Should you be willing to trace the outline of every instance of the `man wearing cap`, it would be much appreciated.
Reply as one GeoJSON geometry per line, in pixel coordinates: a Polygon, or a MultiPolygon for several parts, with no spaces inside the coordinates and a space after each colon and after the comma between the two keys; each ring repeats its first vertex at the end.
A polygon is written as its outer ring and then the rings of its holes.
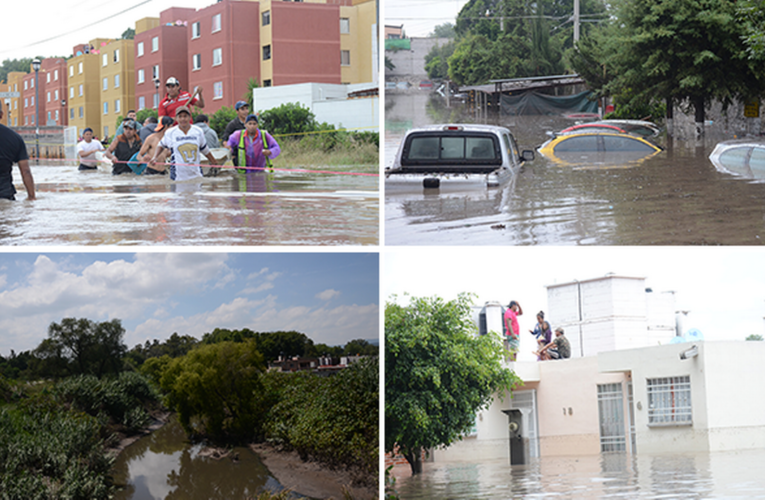
{"type": "MultiPolygon", "coordinates": [[[[144,142],[135,160],[141,163],[135,173],[140,175],[165,174],[166,170],[164,165],[156,165],[153,167],[148,165],[154,156],[155,151],[160,141],[164,136],[167,130],[173,126],[174,120],[167,116],[163,116],[159,124],[156,125],[155,130],[144,142]]],[[[163,161],[163,158],[158,158],[159,161],[163,161]]]]}
{"type": "Polygon", "coordinates": [[[235,109],[237,113],[237,116],[227,124],[223,134],[223,141],[227,142],[231,134],[238,130],[243,130],[245,127],[246,118],[249,114],[249,105],[244,101],[238,101],[235,105],[235,109]]]}
{"type": "Polygon", "coordinates": [[[205,103],[202,94],[202,88],[198,86],[193,95],[186,91],[181,91],[180,82],[174,77],[170,77],[166,82],[167,96],[159,103],[158,110],[158,117],[167,116],[174,118],[179,107],[184,106],[188,107],[196,105],[200,108],[204,108],[205,103]]]}
{"type": "Polygon", "coordinates": [[[188,107],[182,106],[177,108],[175,116],[178,126],[174,127],[167,131],[156,147],[154,155],[148,165],[151,168],[156,168],[158,161],[166,150],[170,150],[170,179],[181,181],[203,177],[200,162],[200,153],[206,156],[211,166],[217,165],[215,158],[208,147],[202,129],[191,124],[191,113],[188,107]]]}
{"type": "MultiPolygon", "coordinates": [[[[29,165],[29,159],[25,143],[19,134],[1,123],[0,124],[0,198],[14,200],[16,191],[13,183],[12,174],[12,168],[14,163],[18,164],[22,179],[27,192],[27,199],[32,200],[36,199],[34,182],[29,165]]],[[[2,120],[3,114],[2,100],[0,103],[0,120],[2,120]]]]}
{"type": "Polygon", "coordinates": [[[97,161],[95,158],[95,153],[99,151],[103,151],[103,146],[99,141],[93,140],[93,130],[89,127],[84,129],[83,134],[83,140],[77,144],[77,154],[80,159],[79,171],[88,171],[97,170],[97,161]]]}
{"type": "Polygon", "coordinates": [[[107,150],[106,155],[113,161],[112,174],[115,175],[132,172],[133,170],[128,164],[140,150],[141,146],[141,142],[135,130],[136,126],[135,120],[125,120],[123,123],[123,133],[115,138],[107,150]]]}
{"type": "MultiPolygon", "coordinates": [[[[131,109],[128,112],[125,118],[116,131],[115,136],[121,135],[123,132],[123,125],[125,120],[134,120],[135,122],[137,116],[136,111],[131,109]]],[[[136,133],[140,136],[142,128],[141,124],[136,121],[136,133]]]]}
{"type": "Polygon", "coordinates": [[[235,165],[241,167],[249,167],[256,170],[264,170],[267,164],[267,159],[277,157],[280,153],[280,147],[270,134],[259,129],[258,119],[256,115],[252,114],[246,117],[245,122],[245,129],[236,131],[230,135],[227,143],[232,153],[232,158],[235,165]]]}

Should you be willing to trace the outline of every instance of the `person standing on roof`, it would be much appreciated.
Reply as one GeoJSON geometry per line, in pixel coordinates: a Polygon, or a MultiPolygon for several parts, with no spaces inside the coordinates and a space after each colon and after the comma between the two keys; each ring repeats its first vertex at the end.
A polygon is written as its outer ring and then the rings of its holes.
{"type": "Polygon", "coordinates": [[[188,107],[192,106],[196,106],[203,109],[205,104],[202,94],[202,88],[198,86],[192,95],[187,91],[181,91],[180,82],[174,77],[170,77],[166,82],[167,96],[159,103],[158,110],[158,115],[161,120],[161,116],[168,116],[175,119],[176,111],[179,107],[184,106],[188,107]]]}
{"type": "Polygon", "coordinates": [[[247,102],[243,101],[238,101],[235,105],[237,116],[228,123],[224,131],[222,139],[226,143],[231,135],[236,131],[245,129],[245,124],[247,116],[249,116],[249,106],[247,102]]]}
{"type": "Polygon", "coordinates": [[[170,179],[181,181],[203,177],[200,162],[200,153],[206,156],[211,166],[216,166],[217,162],[208,147],[203,131],[198,127],[191,125],[191,112],[187,106],[179,106],[176,112],[176,119],[179,125],[168,130],[159,142],[147,167],[155,169],[158,162],[165,150],[171,150],[170,165],[170,179]]]}
{"type": "Polygon", "coordinates": [[[246,117],[245,122],[245,129],[236,131],[230,135],[227,143],[231,151],[234,164],[240,167],[239,172],[245,172],[241,167],[246,167],[258,170],[263,170],[267,165],[267,160],[276,157],[280,154],[280,147],[270,134],[265,131],[260,131],[258,120],[256,115],[252,114],[246,117]]]}

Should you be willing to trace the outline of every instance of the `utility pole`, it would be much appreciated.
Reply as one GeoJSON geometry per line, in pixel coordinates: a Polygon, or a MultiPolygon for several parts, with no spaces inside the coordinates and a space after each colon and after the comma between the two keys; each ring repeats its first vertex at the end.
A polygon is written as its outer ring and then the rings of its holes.
{"type": "Polygon", "coordinates": [[[580,21],[579,4],[579,0],[574,0],[574,13],[573,17],[574,31],[574,43],[578,42],[580,34],[579,29],[580,31],[580,21]]]}

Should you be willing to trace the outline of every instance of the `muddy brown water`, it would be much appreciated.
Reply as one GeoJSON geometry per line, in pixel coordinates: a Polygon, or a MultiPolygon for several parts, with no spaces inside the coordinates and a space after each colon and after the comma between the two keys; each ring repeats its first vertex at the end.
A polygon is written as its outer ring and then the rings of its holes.
{"type": "Polygon", "coordinates": [[[126,448],[118,455],[113,472],[113,479],[120,488],[114,500],[161,500],[166,499],[203,500],[221,500],[255,498],[264,490],[276,492],[283,490],[283,486],[272,476],[256,454],[246,447],[234,447],[230,456],[236,455],[236,461],[228,457],[216,459],[203,452],[203,445],[190,443],[177,420],[173,419],[168,423],[148,436],[140,439],[126,448]]]}
{"type": "Polygon", "coordinates": [[[401,500],[462,499],[501,499],[520,498],[593,499],[608,498],[641,499],[765,499],[765,478],[756,472],[765,464],[765,450],[748,450],[737,452],[725,452],[654,456],[615,454],[575,457],[551,457],[531,460],[528,464],[511,466],[505,461],[479,461],[472,463],[425,463],[423,474],[412,477],[407,466],[396,466],[393,472],[396,479],[396,490],[401,500]]]}
{"type": "Polygon", "coordinates": [[[189,182],[173,182],[162,176],[138,177],[132,174],[113,176],[106,172],[78,172],[76,167],[44,164],[31,166],[37,189],[37,200],[27,201],[17,168],[13,175],[19,193],[15,202],[0,199],[0,245],[197,245],[201,246],[272,245],[376,245],[379,241],[379,177],[277,171],[271,174],[259,172],[239,176],[231,174],[189,182]]]}
{"type": "MultiPolygon", "coordinates": [[[[385,244],[393,245],[759,245],[765,242],[765,183],[748,180],[718,171],[707,158],[718,141],[734,137],[721,126],[711,125],[702,141],[681,138],[670,142],[663,136],[656,141],[666,149],[643,162],[606,167],[585,163],[577,166],[559,165],[537,153],[534,161],[526,163],[513,181],[498,188],[424,190],[421,185],[393,188],[386,186],[385,205],[385,244]]],[[[389,96],[386,101],[385,165],[390,165],[406,129],[433,123],[456,122],[478,122],[506,126],[513,131],[521,149],[534,149],[547,139],[546,132],[558,130],[575,123],[566,117],[531,116],[478,120],[458,106],[448,110],[438,101],[423,95],[389,96]]]]}

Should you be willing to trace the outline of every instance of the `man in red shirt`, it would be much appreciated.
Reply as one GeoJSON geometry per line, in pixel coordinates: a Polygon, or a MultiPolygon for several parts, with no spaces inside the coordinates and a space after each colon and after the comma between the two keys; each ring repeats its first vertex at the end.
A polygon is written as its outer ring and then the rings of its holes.
{"type": "Polygon", "coordinates": [[[174,77],[169,77],[166,83],[167,95],[159,104],[158,113],[160,120],[162,116],[168,116],[175,119],[175,113],[177,108],[181,106],[186,106],[190,107],[195,105],[203,109],[205,104],[202,95],[202,88],[198,86],[193,95],[186,91],[181,91],[180,82],[174,77]]]}

